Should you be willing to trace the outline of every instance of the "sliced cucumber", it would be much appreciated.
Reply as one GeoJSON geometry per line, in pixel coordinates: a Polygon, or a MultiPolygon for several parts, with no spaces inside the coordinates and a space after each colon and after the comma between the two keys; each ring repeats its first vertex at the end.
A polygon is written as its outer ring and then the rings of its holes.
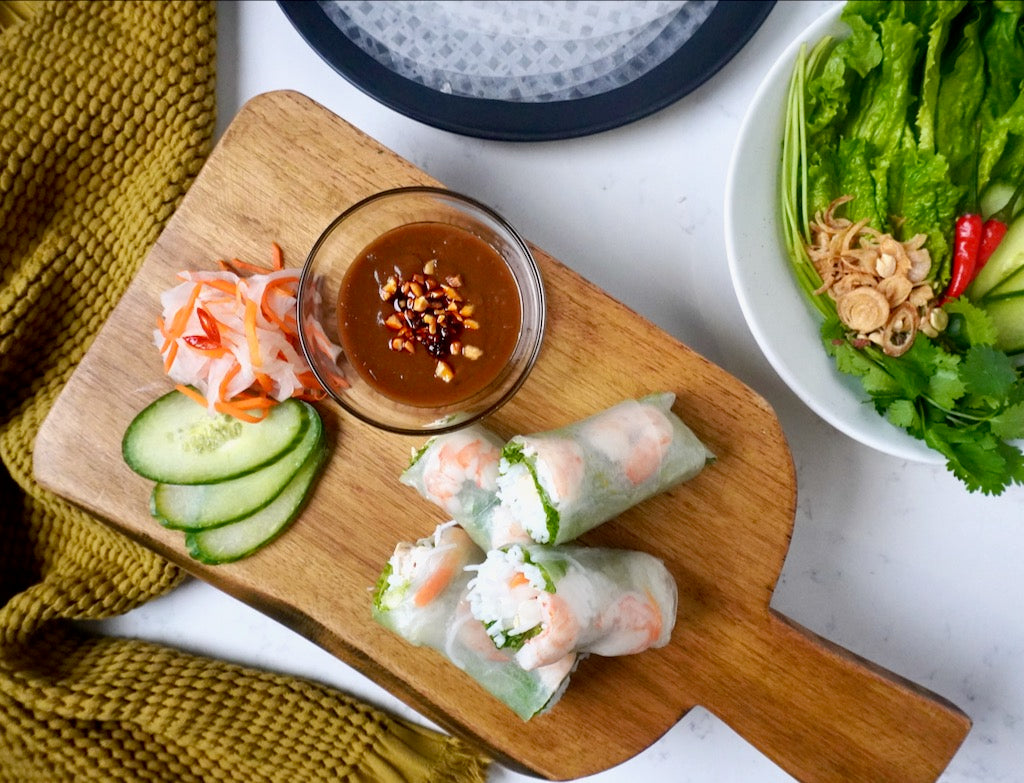
{"type": "Polygon", "coordinates": [[[1002,296],[989,300],[984,303],[985,310],[995,325],[998,336],[996,343],[996,347],[1009,354],[1014,354],[1024,352],[1024,291],[1019,291],[1014,294],[1002,296]]]}
{"type": "Polygon", "coordinates": [[[300,440],[308,420],[300,400],[290,399],[272,408],[264,420],[258,423],[246,423],[225,414],[213,414],[181,392],[173,391],[156,400],[137,415],[126,430],[122,443],[122,453],[127,464],[138,474],[161,483],[180,484],[200,484],[217,482],[247,474],[275,460],[300,440]]]}
{"type": "MultiPolygon", "coordinates": [[[[982,215],[987,217],[1003,209],[1014,193],[1015,185],[1011,183],[1002,181],[996,181],[990,183],[985,189],[981,196],[980,210],[982,215]]],[[[1014,210],[1015,215],[1019,210],[1019,201],[1014,210]]]]}
{"type": "Polygon", "coordinates": [[[323,427],[319,415],[312,406],[302,402],[309,422],[300,441],[271,464],[239,477],[215,483],[189,485],[158,483],[154,488],[151,498],[151,513],[165,526],[173,529],[196,530],[220,526],[249,515],[264,507],[274,499],[303,465],[314,449],[320,447],[323,436],[323,427]]]}
{"type": "Polygon", "coordinates": [[[991,288],[986,292],[982,298],[978,301],[983,304],[994,299],[1001,298],[1007,295],[1012,295],[1024,292],[1024,256],[1021,259],[1021,265],[1007,274],[991,288]]]}
{"type": "Polygon", "coordinates": [[[984,266],[977,275],[968,290],[968,295],[972,301],[980,303],[988,293],[997,287],[1001,288],[1011,278],[1016,279],[1016,271],[1024,265],[1024,217],[1018,217],[1009,227],[1005,236],[984,266]]]}
{"type": "Polygon", "coordinates": [[[313,484],[327,451],[323,440],[285,487],[270,503],[251,515],[219,527],[186,533],[185,543],[192,557],[206,564],[221,564],[238,560],[253,553],[270,542],[283,532],[298,515],[313,484]]]}

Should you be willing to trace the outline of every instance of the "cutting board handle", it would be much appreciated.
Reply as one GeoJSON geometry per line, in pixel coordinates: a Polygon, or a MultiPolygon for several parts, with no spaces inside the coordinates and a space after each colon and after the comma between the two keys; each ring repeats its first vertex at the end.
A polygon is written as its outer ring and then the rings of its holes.
{"type": "Polygon", "coordinates": [[[941,774],[970,728],[970,719],[955,706],[821,638],[770,609],[761,633],[743,643],[745,666],[721,672],[721,677],[731,679],[733,686],[717,690],[718,705],[704,705],[785,770],[803,783],[871,781],[899,781],[903,783],[931,783],[941,774]]]}

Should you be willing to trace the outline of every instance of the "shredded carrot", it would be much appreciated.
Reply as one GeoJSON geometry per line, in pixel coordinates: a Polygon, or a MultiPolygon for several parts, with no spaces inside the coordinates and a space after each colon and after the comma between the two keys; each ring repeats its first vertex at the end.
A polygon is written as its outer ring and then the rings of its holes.
{"type": "Polygon", "coordinates": [[[249,262],[238,258],[234,258],[229,262],[235,269],[258,273],[266,273],[269,271],[267,267],[249,262]]]}
{"type": "Polygon", "coordinates": [[[256,321],[257,311],[256,304],[251,300],[247,299],[245,303],[245,313],[244,320],[245,334],[249,348],[250,357],[253,367],[260,367],[262,363],[259,350],[258,336],[256,330],[256,321]]]}
{"type": "MultiPolygon", "coordinates": [[[[218,400],[214,405],[216,411],[221,412],[250,423],[257,423],[263,420],[273,405],[273,400],[269,405],[259,404],[258,406],[249,404],[245,400],[228,402],[218,400]],[[249,413],[247,409],[252,407],[259,407],[261,412],[257,415],[249,413]]],[[[207,407],[208,402],[203,395],[191,387],[178,383],[174,388],[187,396],[203,407],[207,407]]]]}
{"type": "Polygon", "coordinates": [[[282,270],[284,267],[284,263],[283,252],[280,246],[275,242],[271,242],[271,253],[273,270],[282,270]]]}
{"type": "Polygon", "coordinates": [[[434,572],[415,593],[413,600],[415,607],[422,607],[427,605],[437,598],[450,582],[453,576],[453,567],[446,562],[434,572]]]}
{"type": "Polygon", "coordinates": [[[186,303],[175,315],[169,328],[169,332],[176,338],[182,335],[189,317],[202,289],[202,284],[197,283],[194,286],[186,303]]]}
{"type": "Polygon", "coordinates": [[[231,366],[225,374],[218,389],[218,398],[221,400],[227,400],[228,399],[227,389],[229,384],[240,371],[240,366],[236,363],[231,366]]]}
{"type": "Polygon", "coordinates": [[[264,419],[268,413],[267,409],[261,411],[260,415],[254,415],[249,413],[233,402],[217,401],[214,406],[217,411],[223,413],[233,416],[235,418],[251,423],[258,423],[264,419]]]}
{"type": "MultiPolygon", "coordinates": [[[[280,278],[269,282],[264,291],[261,301],[261,311],[266,319],[277,326],[288,335],[294,334],[297,323],[293,317],[280,318],[269,304],[269,299],[273,291],[280,289],[290,288],[295,284],[296,280],[285,278],[280,278]]],[[[286,295],[294,297],[294,293],[289,290],[284,292],[286,295]]]]}
{"type": "Polygon", "coordinates": [[[175,389],[189,397],[205,408],[208,403],[201,393],[191,387],[181,384],[176,384],[175,389]]]}
{"type": "Polygon", "coordinates": [[[169,372],[171,367],[172,366],[177,355],[178,345],[176,341],[172,340],[167,344],[166,355],[164,361],[164,368],[165,372],[169,372]]]}
{"type": "Polygon", "coordinates": [[[273,379],[267,374],[262,372],[254,373],[256,382],[265,394],[269,394],[273,388],[273,379]]]}
{"type": "Polygon", "coordinates": [[[241,397],[231,400],[231,404],[241,410],[260,409],[268,409],[275,406],[277,402],[271,398],[261,395],[252,395],[254,396],[241,397]]]}
{"type": "MultiPolygon", "coordinates": [[[[297,373],[296,377],[300,383],[308,389],[318,391],[323,391],[321,385],[313,372],[310,370],[301,373],[297,373]]],[[[341,374],[325,368],[321,371],[326,374],[334,386],[340,389],[348,388],[348,382],[341,374]]]]}
{"type": "Polygon", "coordinates": [[[194,351],[209,358],[214,359],[222,357],[230,353],[229,349],[222,346],[206,348],[193,345],[189,347],[194,351]]]}
{"type": "Polygon", "coordinates": [[[202,284],[223,292],[231,297],[236,296],[238,287],[227,281],[216,279],[211,279],[209,280],[204,280],[202,284]]]}
{"type": "Polygon", "coordinates": [[[192,290],[186,304],[176,313],[165,335],[165,341],[163,346],[161,352],[168,350],[173,341],[182,336],[190,314],[198,298],[202,288],[201,284],[196,284],[192,290]]]}

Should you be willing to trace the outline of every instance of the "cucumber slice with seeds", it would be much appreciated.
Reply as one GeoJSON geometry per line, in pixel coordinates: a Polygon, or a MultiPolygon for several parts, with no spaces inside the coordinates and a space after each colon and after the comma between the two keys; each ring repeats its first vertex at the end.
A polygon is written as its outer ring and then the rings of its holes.
{"type": "Polygon", "coordinates": [[[188,532],[185,541],[191,556],[201,562],[214,565],[236,561],[253,553],[279,536],[297,517],[316,478],[327,451],[322,441],[278,496],[265,507],[251,515],[222,526],[205,530],[188,532]]]}
{"type": "Polygon", "coordinates": [[[151,512],[165,527],[184,530],[198,530],[221,526],[256,512],[272,501],[296,474],[316,448],[320,448],[323,437],[323,426],[319,415],[312,406],[302,403],[308,422],[300,441],[271,464],[236,478],[208,484],[177,484],[157,483],[151,497],[151,512]]]}
{"type": "Polygon", "coordinates": [[[212,414],[187,396],[175,390],[159,398],[138,414],[128,427],[122,440],[122,454],[127,464],[138,474],[161,483],[178,484],[201,484],[217,482],[247,474],[275,460],[300,441],[308,420],[300,400],[290,399],[276,405],[260,423],[246,423],[225,414],[212,414]]]}

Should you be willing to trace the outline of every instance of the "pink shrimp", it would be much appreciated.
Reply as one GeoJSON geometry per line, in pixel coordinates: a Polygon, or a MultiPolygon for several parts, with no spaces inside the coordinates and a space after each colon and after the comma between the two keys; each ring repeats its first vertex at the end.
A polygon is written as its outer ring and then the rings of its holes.
{"type": "Polygon", "coordinates": [[[474,437],[468,440],[462,437],[454,437],[441,446],[426,469],[423,478],[425,490],[430,499],[450,512],[455,510],[451,506],[452,501],[466,482],[470,481],[484,489],[489,483],[492,487],[497,474],[497,467],[500,456],[500,450],[484,440],[474,437]]]}
{"type": "Polygon", "coordinates": [[[624,467],[626,476],[635,486],[647,481],[657,473],[661,466],[672,440],[673,434],[671,423],[659,410],[645,405],[641,410],[647,425],[634,443],[630,456],[624,467]]]}
{"type": "Polygon", "coordinates": [[[662,614],[653,596],[648,592],[645,597],[635,593],[628,593],[622,597],[603,614],[598,623],[603,636],[595,643],[587,647],[588,651],[600,655],[624,655],[638,653],[648,649],[658,643],[663,631],[662,614]]]}
{"type": "MultiPolygon", "coordinates": [[[[488,634],[484,625],[473,617],[467,601],[463,600],[459,604],[456,610],[449,638],[453,638],[463,647],[491,661],[498,662],[506,662],[511,660],[511,654],[506,650],[496,647],[493,640],[488,634]]],[[[453,649],[449,649],[449,655],[455,659],[456,655],[453,649]]]]}
{"type": "Polygon", "coordinates": [[[580,625],[569,603],[554,593],[540,592],[535,599],[538,603],[541,610],[541,620],[542,630],[536,635],[527,640],[516,655],[516,660],[523,669],[531,670],[557,662],[573,651],[580,634],[580,625]]]}
{"type": "Polygon", "coordinates": [[[651,479],[660,469],[673,437],[672,425],[668,418],[657,409],[648,405],[633,404],[617,406],[588,422],[585,433],[588,443],[610,460],[618,464],[631,484],[637,486],[651,479]]]}
{"type": "Polygon", "coordinates": [[[536,452],[536,461],[538,465],[543,465],[546,476],[550,481],[556,499],[567,499],[577,497],[584,478],[585,462],[577,444],[569,440],[534,437],[529,440],[536,452]]]}

